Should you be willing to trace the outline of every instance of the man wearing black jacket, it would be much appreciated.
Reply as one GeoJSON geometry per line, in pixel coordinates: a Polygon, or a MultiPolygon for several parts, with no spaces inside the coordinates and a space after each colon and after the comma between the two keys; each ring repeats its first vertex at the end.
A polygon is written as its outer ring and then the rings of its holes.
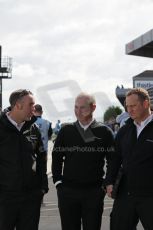
{"type": "Polygon", "coordinates": [[[5,230],[12,230],[15,228],[18,230],[38,230],[41,200],[43,196],[48,190],[48,182],[46,172],[46,154],[44,151],[40,133],[37,127],[34,123],[36,119],[33,116],[35,100],[32,93],[24,88],[11,93],[9,100],[11,105],[10,110],[2,113],[0,117],[0,229],[5,230]]]}
{"type": "Polygon", "coordinates": [[[109,161],[113,152],[113,135],[110,129],[101,123],[96,121],[93,117],[93,113],[96,107],[96,103],[93,96],[85,93],[80,93],[75,100],[75,113],[77,120],[76,122],[69,124],[63,125],[56,139],[52,156],[52,165],[53,181],[57,187],[58,201],[59,208],[61,219],[62,230],[80,230],[82,225],[84,230],[100,230],[103,208],[103,202],[105,194],[103,187],[104,165],[106,159],[108,168],[109,166],[109,161]]]}
{"type": "Polygon", "coordinates": [[[136,225],[139,218],[145,230],[153,230],[153,214],[152,210],[153,204],[153,136],[153,116],[151,113],[149,96],[147,91],[141,88],[135,88],[127,93],[126,98],[126,104],[127,110],[131,118],[128,119],[126,123],[119,131],[116,137],[116,156],[112,162],[111,173],[109,174],[110,178],[107,182],[107,192],[110,197],[113,189],[113,185],[112,185],[115,181],[118,170],[122,166],[123,175],[119,186],[117,195],[114,204],[112,212],[111,221],[111,230],[129,230],[133,229],[136,225]]]}

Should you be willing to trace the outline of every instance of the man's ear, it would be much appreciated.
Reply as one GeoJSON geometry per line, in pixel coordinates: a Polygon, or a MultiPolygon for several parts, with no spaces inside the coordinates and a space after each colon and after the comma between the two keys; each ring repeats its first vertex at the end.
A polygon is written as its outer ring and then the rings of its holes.
{"type": "Polygon", "coordinates": [[[151,106],[150,105],[150,104],[148,100],[144,100],[143,104],[145,109],[146,109],[151,106]]]}
{"type": "Polygon", "coordinates": [[[18,110],[22,109],[22,104],[20,102],[16,102],[16,105],[15,105],[18,110]]]}
{"type": "Polygon", "coordinates": [[[92,111],[94,112],[96,108],[96,104],[93,104],[92,107],[92,111]]]}

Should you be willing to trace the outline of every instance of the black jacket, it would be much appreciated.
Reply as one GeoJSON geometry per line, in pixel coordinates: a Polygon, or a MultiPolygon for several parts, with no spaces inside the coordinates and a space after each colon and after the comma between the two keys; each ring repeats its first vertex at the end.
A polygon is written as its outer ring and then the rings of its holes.
{"type": "Polygon", "coordinates": [[[31,121],[26,121],[21,130],[19,132],[17,129],[7,118],[6,114],[4,112],[0,117],[0,191],[18,192],[27,191],[37,190],[38,189],[48,191],[48,181],[46,173],[46,158],[45,160],[46,155],[44,151],[41,139],[41,136],[37,127],[34,123],[36,119],[32,117],[31,121]]]}
{"type": "Polygon", "coordinates": [[[138,138],[137,139],[137,134],[136,127],[134,124],[132,119],[129,119],[126,124],[126,125],[121,128],[118,133],[116,137],[116,155],[113,160],[111,170],[112,168],[112,178],[110,178],[110,183],[115,181],[116,176],[119,169],[121,165],[123,166],[124,182],[126,181],[127,191],[128,189],[129,194],[144,196],[149,195],[153,195],[153,179],[152,181],[153,175],[153,120],[143,129],[138,138]]]}
{"type": "Polygon", "coordinates": [[[72,186],[94,186],[101,185],[103,180],[104,172],[104,167],[105,159],[107,159],[107,165],[111,157],[113,150],[113,144],[114,140],[113,135],[110,129],[101,123],[94,121],[85,132],[81,127],[79,128],[83,130],[81,135],[76,125],[80,125],[78,122],[66,125],[62,127],[57,137],[54,147],[52,155],[52,166],[53,182],[55,183],[60,180],[65,184],[72,186]]]}

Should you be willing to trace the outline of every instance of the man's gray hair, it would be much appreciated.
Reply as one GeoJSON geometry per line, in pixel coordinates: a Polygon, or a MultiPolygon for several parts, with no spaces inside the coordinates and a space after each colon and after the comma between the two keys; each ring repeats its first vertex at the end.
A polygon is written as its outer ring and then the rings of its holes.
{"type": "Polygon", "coordinates": [[[75,101],[80,98],[86,98],[87,99],[87,103],[90,104],[96,104],[96,100],[94,95],[93,94],[85,93],[87,92],[82,92],[78,94],[75,100],[75,101]]]}

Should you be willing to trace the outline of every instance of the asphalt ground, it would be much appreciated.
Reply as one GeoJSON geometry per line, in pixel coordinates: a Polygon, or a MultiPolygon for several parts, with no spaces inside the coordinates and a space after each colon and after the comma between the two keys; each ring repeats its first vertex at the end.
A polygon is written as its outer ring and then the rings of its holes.
{"type": "MultiPolygon", "coordinates": [[[[53,146],[52,142],[49,142],[48,164],[47,166],[48,170],[47,169],[49,180],[49,190],[48,194],[45,195],[44,199],[44,203],[41,207],[41,215],[40,219],[39,230],[61,230],[60,220],[57,202],[56,188],[52,182],[51,173],[51,154],[52,146],[53,146]]],[[[114,201],[106,196],[104,202],[104,210],[102,218],[102,225],[101,230],[109,230],[109,216],[112,208],[113,202],[114,201]]],[[[137,230],[143,230],[142,226],[139,223],[137,230]]]]}

